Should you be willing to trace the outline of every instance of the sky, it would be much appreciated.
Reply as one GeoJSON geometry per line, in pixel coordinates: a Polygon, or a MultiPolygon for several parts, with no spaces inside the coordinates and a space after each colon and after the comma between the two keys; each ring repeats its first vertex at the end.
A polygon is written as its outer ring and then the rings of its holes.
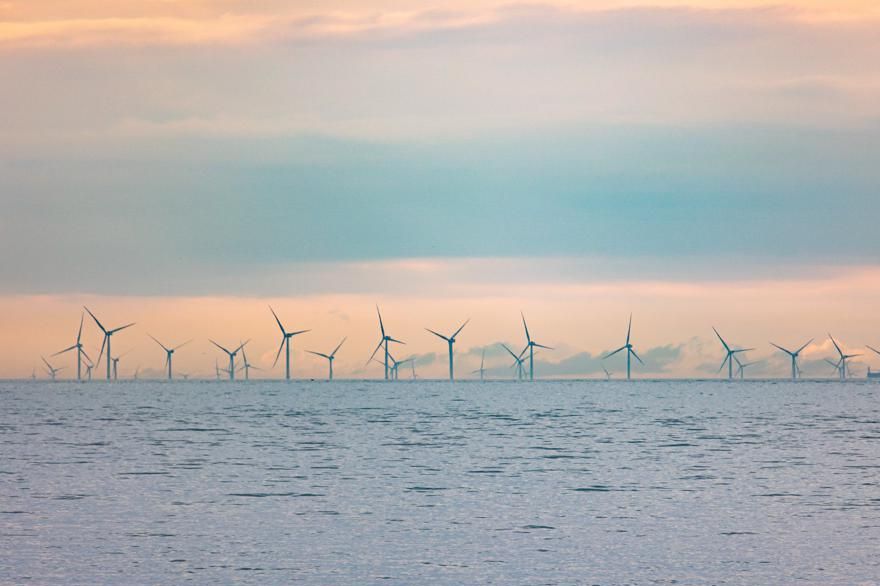
{"type": "MultiPolygon", "coordinates": [[[[829,376],[830,332],[854,353],[880,346],[880,322],[874,310],[880,289],[880,4],[874,1],[626,0],[532,2],[361,0],[117,0],[0,1],[0,275],[0,377],[30,376],[42,356],[73,344],[84,303],[108,323],[139,322],[118,338],[122,374],[159,372],[164,357],[147,333],[168,341],[194,339],[176,358],[180,372],[211,375],[218,354],[206,340],[246,340],[259,376],[278,377],[272,363],[280,340],[268,304],[297,328],[312,328],[293,345],[296,376],[321,377],[326,365],[303,350],[327,351],[348,335],[335,369],[340,376],[379,377],[381,369],[364,365],[378,338],[375,307],[379,303],[423,376],[444,376],[444,345],[423,329],[453,330],[471,318],[457,345],[461,374],[478,368],[483,347],[496,376],[513,374],[497,343],[523,346],[521,310],[540,341],[555,348],[538,355],[538,373],[547,376],[603,376],[600,355],[621,345],[630,312],[646,376],[715,376],[723,354],[711,326],[750,351],[755,376],[785,376],[786,360],[768,342],[794,346],[815,338],[804,354],[805,374],[829,376]]],[[[86,323],[87,352],[101,345],[95,325],[86,323]]],[[[865,356],[856,370],[880,366],[880,356],[865,356]]],[[[52,359],[70,374],[74,361],[65,356],[52,359]]]]}

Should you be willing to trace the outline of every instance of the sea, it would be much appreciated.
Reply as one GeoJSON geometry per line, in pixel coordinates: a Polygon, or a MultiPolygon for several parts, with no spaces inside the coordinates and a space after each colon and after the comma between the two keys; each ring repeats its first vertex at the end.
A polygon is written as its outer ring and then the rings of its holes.
{"type": "Polygon", "coordinates": [[[60,584],[555,585],[855,585],[880,583],[880,385],[866,382],[774,381],[632,381],[449,382],[416,380],[393,382],[342,381],[246,382],[0,382],[0,584],[60,584]]]}

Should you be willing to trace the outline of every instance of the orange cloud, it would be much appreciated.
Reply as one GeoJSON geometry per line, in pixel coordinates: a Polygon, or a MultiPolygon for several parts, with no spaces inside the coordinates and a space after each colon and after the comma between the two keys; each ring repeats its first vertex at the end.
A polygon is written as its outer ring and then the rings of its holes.
{"type": "MultiPolygon", "coordinates": [[[[6,47],[172,44],[195,44],[259,42],[276,38],[302,38],[350,35],[372,31],[395,30],[413,31],[464,26],[488,22],[501,18],[516,6],[506,2],[488,1],[435,0],[427,2],[397,2],[390,0],[363,2],[332,0],[324,2],[297,2],[293,8],[289,2],[261,2],[258,6],[239,0],[220,2],[150,2],[143,0],[110,3],[91,0],[72,0],[65,2],[0,2],[0,45],[6,47]]],[[[880,19],[880,5],[872,0],[852,0],[830,3],[823,0],[790,0],[781,4],[758,0],[600,0],[561,2],[550,0],[530,7],[582,12],[626,9],[679,8],[706,10],[774,9],[788,11],[791,17],[810,21],[880,19]]]]}

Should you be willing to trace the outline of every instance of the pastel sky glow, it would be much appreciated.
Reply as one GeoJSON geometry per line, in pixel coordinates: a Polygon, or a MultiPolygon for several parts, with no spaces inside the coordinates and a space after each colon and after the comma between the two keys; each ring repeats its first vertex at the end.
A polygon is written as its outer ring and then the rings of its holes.
{"type": "MultiPolygon", "coordinates": [[[[880,343],[874,305],[880,291],[880,5],[876,1],[634,0],[510,3],[482,1],[325,0],[315,1],[0,0],[0,263],[0,376],[28,376],[41,355],[71,344],[83,302],[112,321],[139,321],[118,343],[133,350],[126,367],[160,368],[162,359],[145,333],[173,339],[197,338],[178,368],[208,375],[215,357],[205,338],[254,338],[252,356],[268,368],[277,343],[267,304],[315,333],[297,349],[298,375],[320,376],[324,365],[301,354],[303,347],[320,350],[349,335],[338,371],[346,376],[379,376],[363,365],[375,343],[374,306],[378,301],[420,362],[420,375],[441,377],[444,365],[430,354],[444,351],[422,328],[451,329],[466,317],[474,318],[461,342],[462,372],[478,366],[478,348],[500,341],[520,344],[519,310],[555,352],[540,356],[546,376],[594,376],[600,369],[594,356],[619,344],[630,310],[653,376],[711,376],[721,359],[710,332],[713,324],[743,345],[758,345],[756,374],[785,375],[785,364],[766,343],[818,340],[807,352],[816,376],[826,376],[827,331],[838,333],[853,350],[880,343]]],[[[91,326],[89,349],[99,342],[91,326]]]]}

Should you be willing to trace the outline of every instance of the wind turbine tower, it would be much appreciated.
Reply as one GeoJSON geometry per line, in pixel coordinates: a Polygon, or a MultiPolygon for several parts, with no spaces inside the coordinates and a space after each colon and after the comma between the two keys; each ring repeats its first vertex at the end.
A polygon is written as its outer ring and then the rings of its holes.
{"type": "Polygon", "coordinates": [[[534,348],[542,348],[552,350],[553,348],[537,343],[531,339],[528,327],[523,313],[521,311],[521,316],[527,341],[526,349],[529,351],[529,377],[530,381],[534,381],[534,348]]]}
{"type": "Polygon", "coordinates": [[[230,382],[235,380],[235,358],[237,354],[249,341],[249,340],[243,343],[233,351],[231,351],[220,345],[216,342],[212,340],[208,340],[215,346],[228,355],[229,359],[229,366],[228,373],[230,382]]]}
{"type": "Polygon", "coordinates": [[[431,329],[425,328],[427,331],[440,338],[446,341],[448,345],[449,363],[449,378],[451,382],[454,381],[454,376],[453,347],[457,336],[470,321],[468,318],[451,336],[445,336],[431,329]]]}
{"type": "Polygon", "coordinates": [[[329,375],[328,380],[332,381],[334,377],[334,372],[333,368],[335,356],[338,351],[343,345],[347,338],[343,338],[336,348],[328,355],[323,353],[312,351],[307,350],[307,352],[317,356],[322,357],[328,360],[329,366],[329,375]]]}
{"type": "Polygon", "coordinates": [[[47,368],[46,371],[50,377],[52,381],[55,381],[57,373],[64,369],[64,367],[54,368],[44,357],[40,356],[47,368]]]}
{"type": "Polygon", "coordinates": [[[839,355],[839,373],[841,381],[845,381],[847,377],[847,360],[856,357],[861,356],[861,354],[844,354],[844,353],[834,338],[833,338],[829,332],[829,337],[839,355]]]}
{"type": "Polygon", "coordinates": [[[713,330],[725,349],[726,355],[724,360],[719,368],[719,373],[724,367],[726,363],[728,367],[728,379],[733,380],[733,364],[736,354],[754,350],[754,348],[740,349],[732,349],[720,335],[717,330],[713,326],[713,330]]]}
{"type": "Polygon", "coordinates": [[[312,330],[303,330],[290,332],[286,331],[277,315],[271,307],[269,307],[273,315],[282,334],[282,339],[273,366],[277,365],[282,349],[286,349],[285,378],[286,380],[290,380],[291,376],[290,349],[290,342],[293,337],[310,331],[312,330]]]}
{"type": "Polygon", "coordinates": [[[166,355],[167,379],[172,381],[173,375],[172,362],[172,358],[175,351],[190,343],[192,340],[183,343],[175,347],[168,348],[152,335],[148,334],[148,336],[152,339],[165,351],[166,355]]]}
{"type": "Polygon", "coordinates": [[[384,352],[385,356],[384,363],[385,374],[384,372],[385,381],[389,379],[390,370],[389,361],[389,343],[393,342],[394,343],[405,344],[405,342],[395,339],[386,333],[380,310],[378,306],[376,307],[379,321],[381,336],[380,340],[376,348],[367,362],[367,365],[374,358],[376,353],[384,346],[384,352]]]}
{"type": "Polygon", "coordinates": [[[626,377],[628,381],[631,380],[631,357],[635,357],[639,362],[644,365],[644,363],[635,351],[631,342],[632,313],[629,318],[628,326],[625,344],[621,347],[606,355],[603,359],[604,360],[622,351],[626,351],[626,377]]]}
{"type": "Polygon", "coordinates": [[[81,320],[75,344],[70,347],[56,353],[51,356],[57,356],[76,349],[77,359],[77,381],[82,381],[82,372],[83,356],[90,361],[90,359],[84,350],[81,341],[82,330],[83,328],[84,314],[81,314],[81,320]]]}
{"type": "Polygon", "coordinates": [[[93,313],[87,308],[87,307],[83,307],[89,314],[104,334],[104,340],[96,364],[100,363],[101,358],[104,352],[104,348],[106,347],[107,356],[106,363],[106,379],[111,381],[111,365],[112,361],[111,356],[111,339],[114,334],[136,324],[133,322],[120,327],[109,329],[105,328],[93,313]]]}
{"type": "Polygon", "coordinates": [[[504,349],[514,358],[514,362],[510,367],[516,367],[517,371],[517,380],[522,381],[524,377],[524,361],[522,357],[525,352],[525,349],[518,355],[513,352],[509,347],[504,344],[501,344],[504,349]]]}
{"type": "Polygon", "coordinates": [[[474,370],[471,374],[479,373],[480,377],[480,381],[484,381],[484,377],[485,369],[484,365],[485,361],[485,357],[486,349],[483,347],[481,355],[481,363],[479,369],[474,370]]]}
{"type": "Polygon", "coordinates": [[[797,380],[799,377],[800,370],[797,362],[800,354],[809,344],[813,342],[813,339],[811,339],[796,350],[792,351],[785,348],[770,341],[771,345],[790,356],[791,360],[791,372],[792,380],[797,380]]]}

